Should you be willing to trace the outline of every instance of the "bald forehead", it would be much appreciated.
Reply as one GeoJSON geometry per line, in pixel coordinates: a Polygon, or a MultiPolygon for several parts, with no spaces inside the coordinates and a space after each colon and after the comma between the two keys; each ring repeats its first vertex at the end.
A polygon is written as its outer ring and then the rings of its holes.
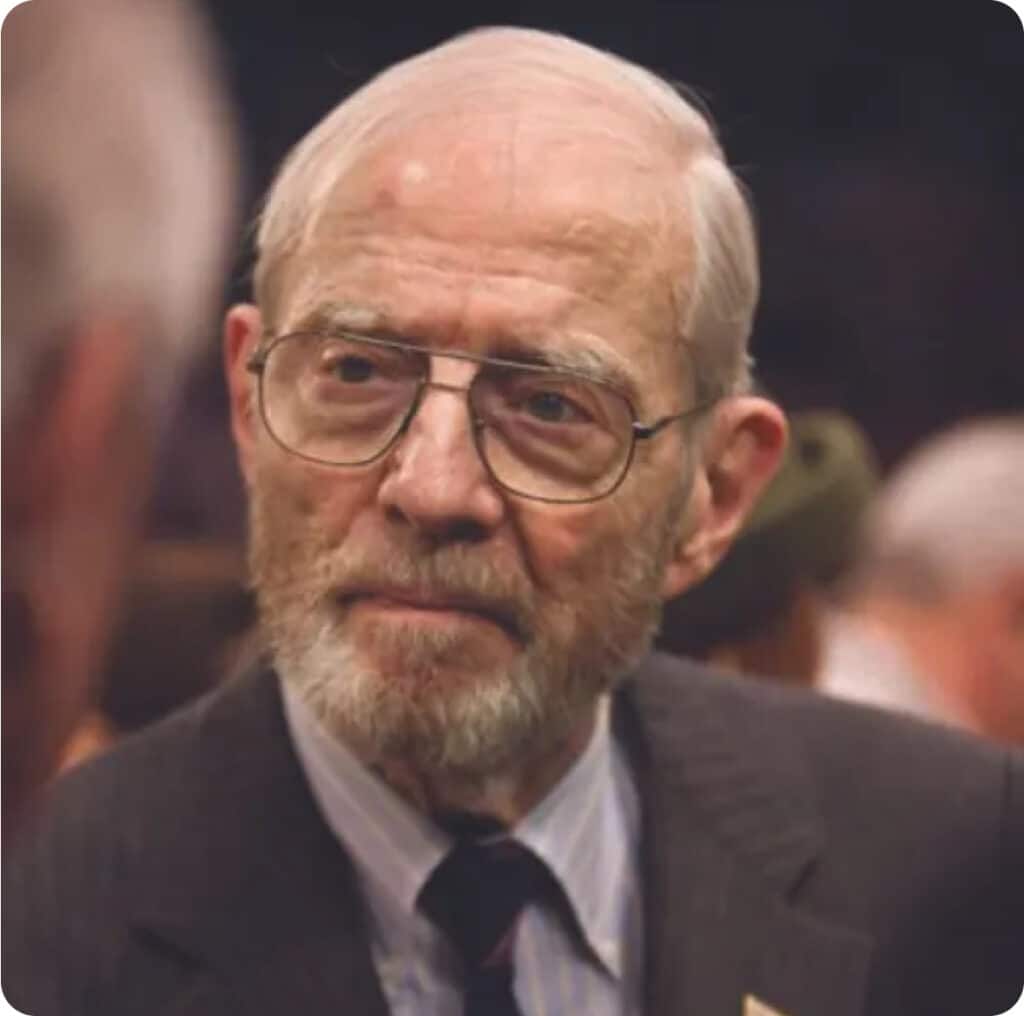
{"type": "MultiPolygon", "coordinates": [[[[492,109],[450,109],[436,115],[410,116],[361,147],[310,218],[306,238],[283,268],[281,283],[292,316],[336,286],[341,266],[353,267],[375,253],[385,260],[396,251],[452,278],[470,272],[493,279],[526,274],[569,287],[599,302],[615,303],[635,319],[657,314],[661,334],[675,334],[677,284],[689,271],[692,255],[681,174],[633,138],[623,142],[602,122],[572,117],[567,109],[535,115],[529,105],[514,104],[492,109]]],[[[377,297],[395,292],[391,275],[373,275],[377,297]]]]}
{"type": "Polygon", "coordinates": [[[261,227],[257,288],[263,307],[274,317],[284,301],[312,283],[316,265],[326,266],[361,230],[438,240],[445,250],[423,248],[425,257],[446,257],[466,239],[479,247],[521,249],[588,258],[600,251],[603,269],[612,283],[637,266],[674,278],[663,292],[675,311],[694,260],[686,180],[689,159],[713,142],[706,124],[657,79],[630,81],[645,72],[570,40],[517,30],[501,30],[457,40],[388,70],[343,103],[300,145],[272,193],[261,227]]]}
{"type": "Polygon", "coordinates": [[[521,103],[494,108],[460,108],[405,115],[355,152],[323,201],[319,212],[331,216],[350,210],[409,216],[425,210],[435,219],[441,209],[454,226],[461,220],[491,218],[504,229],[522,225],[556,230],[621,231],[623,227],[666,228],[682,213],[682,172],[659,152],[608,119],[564,107],[556,113],[521,103]]]}
{"type": "Polygon", "coordinates": [[[710,137],[705,123],[666,87],[637,68],[571,40],[526,30],[494,29],[462,37],[388,70],[336,109],[310,160],[313,186],[303,231],[308,239],[320,215],[335,213],[340,204],[366,204],[365,187],[375,188],[381,200],[408,210],[412,205],[447,200],[453,214],[469,214],[499,198],[510,209],[562,206],[590,212],[589,219],[636,219],[642,204],[658,223],[678,211],[687,159],[710,137]],[[665,114],[663,92],[670,95],[675,117],[665,114]]]}

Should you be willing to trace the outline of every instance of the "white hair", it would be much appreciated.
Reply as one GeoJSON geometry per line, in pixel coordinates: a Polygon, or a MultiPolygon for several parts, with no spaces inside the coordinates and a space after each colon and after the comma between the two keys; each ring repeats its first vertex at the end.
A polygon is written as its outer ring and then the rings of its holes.
{"type": "Polygon", "coordinates": [[[156,407],[167,397],[173,379],[201,336],[219,296],[233,206],[235,165],[233,137],[205,33],[192,8],[176,0],[36,0],[10,12],[3,29],[3,418],[5,427],[27,410],[45,367],[59,352],[75,326],[96,316],[127,317],[145,343],[146,374],[140,395],[156,407]]]}
{"type": "Polygon", "coordinates": [[[911,598],[923,599],[939,597],[991,579],[1010,570],[1024,569],[1024,415],[975,420],[955,427],[926,442],[899,467],[885,485],[867,516],[864,561],[859,570],[861,580],[911,598]]]}
{"type": "Polygon", "coordinates": [[[749,363],[746,351],[759,289],[755,230],[751,212],[739,182],[727,166],[708,118],[668,83],[636,64],[565,37],[531,29],[490,28],[473,30],[388,69],[333,109],[289,154],[268,195],[257,233],[256,297],[269,321],[274,317],[279,269],[312,233],[332,191],[367,138],[375,133],[384,119],[392,115],[426,94],[423,83],[449,83],[462,97],[474,86],[492,86],[498,79],[511,90],[526,82],[569,80],[640,100],[655,120],[669,128],[669,144],[680,153],[681,198],[692,225],[691,272],[677,284],[678,337],[687,343],[696,368],[698,396],[701,400],[744,390],[749,386],[749,363]]]}

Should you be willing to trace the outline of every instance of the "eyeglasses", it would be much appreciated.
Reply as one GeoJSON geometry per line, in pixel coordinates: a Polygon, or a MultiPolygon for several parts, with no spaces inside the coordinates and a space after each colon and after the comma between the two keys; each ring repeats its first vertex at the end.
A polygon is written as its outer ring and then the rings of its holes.
{"type": "Polygon", "coordinates": [[[296,333],[276,338],[252,357],[246,367],[259,376],[259,403],[263,421],[272,438],[287,451],[317,464],[354,467],[369,464],[385,455],[405,432],[429,388],[466,393],[473,437],[480,458],[494,483],[517,495],[546,502],[585,503],[611,495],[622,482],[634,457],[636,441],[649,439],[674,422],[690,418],[711,404],[707,402],[648,424],[638,423],[632,401],[613,385],[574,370],[472,355],[345,333],[331,335],[296,333]],[[481,365],[466,388],[430,380],[431,357],[453,358],[481,365]]]}

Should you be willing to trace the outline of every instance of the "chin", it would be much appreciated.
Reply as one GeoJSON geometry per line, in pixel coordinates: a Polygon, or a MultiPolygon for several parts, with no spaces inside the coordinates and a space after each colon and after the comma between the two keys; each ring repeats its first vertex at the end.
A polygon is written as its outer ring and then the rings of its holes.
{"type": "Polygon", "coordinates": [[[515,667],[526,651],[492,625],[473,623],[438,624],[409,624],[393,618],[351,620],[344,626],[342,636],[345,654],[356,667],[368,673],[375,673],[380,682],[406,694],[413,700],[438,689],[451,694],[458,689],[486,683],[515,667]]]}
{"type": "Polygon", "coordinates": [[[397,631],[391,626],[358,627],[343,633],[335,626],[324,626],[319,635],[292,653],[281,647],[277,655],[278,669],[312,709],[328,732],[356,751],[367,762],[399,761],[421,772],[470,779],[485,779],[505,771],[526,752],[558,735],[566,711],[555,705],[563,696],[548,690],[562,684],[548,667],[538,666],[537,650],[496,648],[495,640],[449,636],[442,639],[416,628],[397,631]]]}

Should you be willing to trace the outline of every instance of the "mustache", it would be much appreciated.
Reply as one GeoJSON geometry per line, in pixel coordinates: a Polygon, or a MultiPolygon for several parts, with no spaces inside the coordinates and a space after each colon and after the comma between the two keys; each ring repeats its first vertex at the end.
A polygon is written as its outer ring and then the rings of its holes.
{"type": "Polygon", "coordinates": [[[498,566],[491,554],[481,548],[460,544],[425,549],[397,541],[385,543],[359,543],[334,560],[328,585],[330,598],[344,606],[363,596],[374,595],[403,600],[436,604],[475,612],[492,619],[517,639],[527,642],[535,633],[536,597],[532,586],[518,568],[498,566]]]}

